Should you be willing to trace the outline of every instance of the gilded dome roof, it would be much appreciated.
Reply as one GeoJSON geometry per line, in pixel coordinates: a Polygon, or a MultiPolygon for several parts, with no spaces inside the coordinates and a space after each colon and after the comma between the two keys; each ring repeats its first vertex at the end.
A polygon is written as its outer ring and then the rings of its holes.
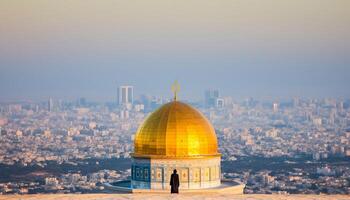
{"type": "Polygon", "coordinates": [[[177,101],[173,101],[162,106],[148,116],[144,123],[139,128],[135,136],[133,157],[155,157],[178,158],[209,156],[219,156],[216,134],[214,129],[209,121],[199,111],[187,104],[177,101]]]}

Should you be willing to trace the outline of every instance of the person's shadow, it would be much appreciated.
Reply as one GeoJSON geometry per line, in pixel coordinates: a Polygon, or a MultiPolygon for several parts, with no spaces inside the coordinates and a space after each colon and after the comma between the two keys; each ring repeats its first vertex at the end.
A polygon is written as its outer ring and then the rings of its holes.
{"type": "Polygon", "coordinates": [[[178,189],[180,185],[179,181],[179,177],[177,173],[177,171],[178,170],[174,169],[173,174],[172,173],[170,181],[171,189],[171,193],[179,193],[179,190],[178,189]]]}

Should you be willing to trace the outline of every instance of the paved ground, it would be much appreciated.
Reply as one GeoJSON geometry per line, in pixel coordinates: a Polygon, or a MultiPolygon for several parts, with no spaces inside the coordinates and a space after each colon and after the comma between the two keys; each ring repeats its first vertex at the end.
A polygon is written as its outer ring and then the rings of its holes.
{"type": "Polygon", "coordinates": [[[6,195],[0,196],[0,200],[73,200],[77,199],[92,200],[130,200],[156,200],[160,199],[181,200],[203,199],[208,200],[219,200],[223,199],[242,200],[266,200],[264,199],[273,200],[350,200],[350,195],[239,195],[217,194],[210,194],[206,195],[196,194],[181,194],[177,195],[165,194],[81,194],[83,195],[75,194],[54,194],[50,195],[6,195]]]}

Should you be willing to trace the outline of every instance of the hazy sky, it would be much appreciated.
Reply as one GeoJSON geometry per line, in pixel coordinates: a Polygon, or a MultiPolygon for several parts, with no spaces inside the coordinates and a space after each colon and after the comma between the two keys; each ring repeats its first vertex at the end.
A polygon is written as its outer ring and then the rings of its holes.
{"type": "Polygon", "coordinates": [[[117,84],[133,84],[137,94],[143,93],[170,96],[170,85],[176,78],[181,86],[180,99],[197,99],[202,97],[205,88],[218,88],[223,96],[243,97],[248,96],[259,97],[264,96],[281,97],[298,95],[305,96],[325,96],[350,97],[350,0],[188,0],[126,0],[122,1],[96,0],[61,0],[57,1],[43,0],[0,0],[0,101],[46,99],[50,96],[57,98],[74,98],[82,96],[96,100],[115,100],[117,84]]]}

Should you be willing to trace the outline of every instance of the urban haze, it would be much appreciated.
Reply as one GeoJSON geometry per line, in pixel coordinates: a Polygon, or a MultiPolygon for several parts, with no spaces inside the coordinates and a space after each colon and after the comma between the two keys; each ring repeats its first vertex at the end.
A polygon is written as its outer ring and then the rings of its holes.
{"type": "Polygon", "coordinates": [[[277,1],[271,0],[210,0],[88,1],[0,0],[0,194],[75,193],[108,193],[106,184],[130,179],[132,172],[130,168],[135,136],[138,128],[151,113],[165,104],[175,100],[171,87],[175,80],[180,86],[176,100],[189,104],[204,114],[215,129],[221,156],[221,178],[244,184],[244,194],[350,194],[350,0],[340,0],[277,1]]]}
{"type": "Polygon", "coordinates": [[[82,96],[98,101],[113,101],[116,97],[116,85],[129,84],[135,85],[135,94],[145,93],[170,97],[169,87],[174,80],[178,80],[181,86],[181,98],[189,100],[200,100],[206,88],[220,88],[222,94],[238,98],[254,97],[271,98],[279,98],[299,96],[312,97],[348,97],[350,81],[350,26],[349,1],[345,0],[275,1],[271,0],[231,1],[222,0],[216,1],[169,1],[153,0],[141,2],[125,1],[86,1],[80,0],[72,2],[61,1],[53,2],[38,0],[21,1],[17,0],[2,0],[0,4],[0,101],[40,100],[50,97],[72,99],[82,96]]]}

